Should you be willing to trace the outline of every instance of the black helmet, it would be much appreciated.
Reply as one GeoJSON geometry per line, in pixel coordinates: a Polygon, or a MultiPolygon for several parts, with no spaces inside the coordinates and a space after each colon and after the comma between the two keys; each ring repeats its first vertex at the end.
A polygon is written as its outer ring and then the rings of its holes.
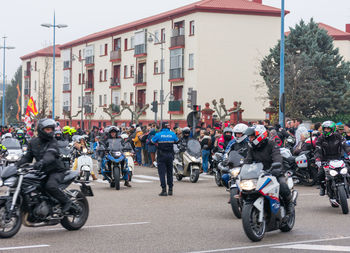
{"type": "Polygon", "coordinates": [[[56,140],[62,140],[62,132],[60,130],[56,130],[58,131],[55,131],[54,136],[56,140]]]}
{"type": "Polygon", "coordinates": [[[44,118],[46,119],[40,119],[37,126],[38,136],[42,139],[47,140],[51,140],[54,136],[54,131],[56,126],[56,122],[52,119],[44,118]],[[49,134],[44,131],[45,128],[52,128],[53,131],[49,134]]]}

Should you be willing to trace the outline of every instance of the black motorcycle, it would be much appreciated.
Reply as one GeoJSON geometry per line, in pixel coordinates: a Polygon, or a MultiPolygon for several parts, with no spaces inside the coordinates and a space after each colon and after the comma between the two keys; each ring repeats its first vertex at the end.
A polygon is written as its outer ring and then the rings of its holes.
{"type": "Polygon", "coordinates": [[[223,161],[224,152],[225,151],[221,149],[214,153],[214,155],[212,157],[212,165],[213,171],[215,175],[215,181],[217,185],[218,186],[222,186],[221,177],[221,173],[219,169],[218,168],[219,164],[223,161]]]}
{"type": "Polygon", "coordinates": [[[53,226],[61,223],[62,226],[68,230],[77,230],[84,226],[88,218],[89,212],[89,207],[88,202],[85,196],[93,196],[91,188],[83,183],[81,185],[81,191],[73,189],[65,189],[78,177],[78,172],[67,171],[60,187],[71,200],[73,204],[72,208],[66,213],[62,213],[61,205],[57,200],[44,191],[44,183],[47,175],[34,170],[32,166],[25,164],[19,167],[12,165],[7,167],[2,171],[1,178],[1,187],[7,187],[7,196],[0,196],[0,238],[10,238],[17,234],[22,224],[28,227],[53,226]]]}

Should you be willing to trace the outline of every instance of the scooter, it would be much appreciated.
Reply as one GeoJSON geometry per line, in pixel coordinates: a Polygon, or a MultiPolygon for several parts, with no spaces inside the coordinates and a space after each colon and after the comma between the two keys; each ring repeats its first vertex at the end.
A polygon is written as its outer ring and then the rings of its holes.
{"type": "Polygon", "coordinates": [[[80,177],[81,179],[87,181],[85,182],[89,182],[90,176],[93,169],[93,162],[91,156],[88,155],[88,151],[87,148],[82,148],[84,149],[80,152],[80,156],[77,159],[77,168],[80,173],[80,177]]]}
{"type": "Polygon", "coordinates": [[[196,139],[191,139],[187,142],[187,146],[186,150],[183,154],[183,160],[180,156],[180,151],[176,145],[174,145],[175,158],[173,162],[174,173],[178,181],[181,181],[183,177],[190,177],[190,182],[195,183],[199,180],[200,169],[202,165],[201,150],[201,145],[196,139]]]}
{"type": "Polygon", "coordinates": [[[129,170],[130,175],[129,173],[130,181],[131,181],[134,170],[134,153],[130,151],[126,151],[122,154],[124,154],[126,161],[126,165],[129,170]]]}

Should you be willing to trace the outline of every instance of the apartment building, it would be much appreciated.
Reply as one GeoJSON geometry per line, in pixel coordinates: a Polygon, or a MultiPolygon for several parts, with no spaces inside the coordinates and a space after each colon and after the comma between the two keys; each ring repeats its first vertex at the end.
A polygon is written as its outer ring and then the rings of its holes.
{"type": "MultiPolygon", "coordinates": [[[[52,102],[53,66],[53,45],[20,57],[22,64],[22,95],[22,114],[24,114],[30,97],[33,97],[39,113],[45,111],[45,115],[52,117],[52,102]]],[[[61,86],[62,67],[60,57],[60,52],[59,45],[56,45],[55,52],[55,69],[56,73],[55,82],[55,92],[58,96],[55,95],[55,115],[59,115],[61,108],[61,95],[62,91],[61,86]]]]}

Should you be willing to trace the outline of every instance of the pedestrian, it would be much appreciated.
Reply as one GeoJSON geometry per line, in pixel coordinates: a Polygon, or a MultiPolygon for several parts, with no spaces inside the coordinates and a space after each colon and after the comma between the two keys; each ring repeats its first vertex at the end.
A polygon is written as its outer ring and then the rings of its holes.
{"type": "Polygon", "coordinates": [[[142,157],[141,153],[142,145],[140,137],[142,134],[141,128],[137,126],[136,131],[135,137],[136,138],[132,139],[135,147],[136,159],[138,165],[141,166],[142,164],[142,157]]]}
{"type": "Polygon", "coordinates": [[[204,134],[205,135],[201,138],[201,142],[200,142],[202,150],[202,168],[204,173],[208,173],[208,163],[211,150],[212,142],[211,143],[211,138],[209,132],[205,131],[204,134]]]}
{"type": "Polygon", "coordinates": [[[159,176],[162,190],[159,196],[173,195],[173,166],[174,154],[173,145],[179,141],[179,140],[175,133],[171,131],[168,123],[163,121],[162,126],[162,130],[158,133],[152,138],[152,143],[158,144],[157,149],[157,163],[159,176]],[[168,185],[168,192],[167,194],[166,187],[166,181],[168,185]],[[167,180],[164,179],[167,174],[167,180]]]}
{"type": "Polygon", "coordinates": [[[152,138],[156,135],[156,131],[155,128],[151,128],[151,129],[146,141],[147,149],[150,155],[151,159],[151,166],[149,167],[154,167],[155,157],[156,150],[156,146],[152,142],[152,138]]]}

